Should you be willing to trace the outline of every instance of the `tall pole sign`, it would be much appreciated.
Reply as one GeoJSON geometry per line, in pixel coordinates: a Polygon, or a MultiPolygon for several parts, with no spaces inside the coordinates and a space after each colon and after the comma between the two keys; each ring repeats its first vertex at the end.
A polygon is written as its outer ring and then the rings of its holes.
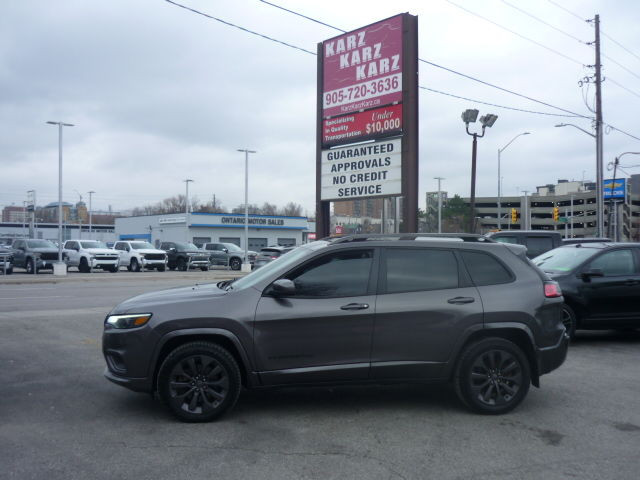
{"type": "Polygon", "coordinates": [[[330,232],[330,201],[376,197],[402,196],[403,218],[401,232],[417,231],[418,191],[418,76],[417,17],[404,13],[342,35],[318,44],[318,78],[316,154],[316,226],[317,238],[327,237],[330,232]]]}

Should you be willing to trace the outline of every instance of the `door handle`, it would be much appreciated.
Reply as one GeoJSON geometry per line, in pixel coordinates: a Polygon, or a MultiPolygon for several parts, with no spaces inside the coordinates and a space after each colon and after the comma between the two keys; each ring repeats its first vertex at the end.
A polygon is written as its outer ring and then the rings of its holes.
{"type": "Polygon", "coordinates": [[[453,304],[466,304],[475,302],[475,299],[472,297],[455,297],[448,300],[447,301],[448,303],[453,304]]]}
{"type": "Polygon", "coordinates": [[[351,303],[346,305],[340,306],[341,310],[357,310],[368,309],[369,305],[365,303],[351,303]]]}

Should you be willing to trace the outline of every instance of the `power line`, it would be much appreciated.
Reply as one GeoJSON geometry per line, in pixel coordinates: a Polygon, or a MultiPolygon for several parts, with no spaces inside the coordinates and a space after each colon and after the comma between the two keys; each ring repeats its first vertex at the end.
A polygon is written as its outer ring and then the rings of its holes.
{"type": "Polygon", "coordinates": [[[558,8],[563,10],[567,13],[584,22],[587,20],[585,19],[579,15],[569,10],[568,9],[552,0],[548,0],[548,2],[552,4],[558,8]]]}
{"type": "Polygon", "coordinates": [[[615,64],[637,78],[640,79],[640,75],[637,74],[627,67],[608,56],[604,54],[601,54],[601,56],[607,59],[611,62],[615,64]]]}
{"type": "Polygon", "coordinates": [[[640,137],[638,137],[634,135],[620,129],[610,124],[603,122],[603,124],[610,128],[612,130],[618,131],[619,132],[629,137],[640,141],[640,137]]]}
{"type": "Polygon", "coordinates": [[[172,0],[165,0],[166,2],[174,5],[197,14],[219,22],[226,25],[268,40],[314,55],[316,55],[316,53],[305,49],[277,39],[268,36],[243,27],[221,19],[184,5],[183,5],[172,0]]]}
{"type": "Polygon", "coordinates": [[[635,53],[617,41],[609,35],[602,31],[601,30],[601,34],[606,37],[621,48],[633,56],[640,60],[640,56],[635,53]]]}
{"type": "Polygon", "coordinates": [[[319,24],[338,31],[346,34],[346,31],[321,21],[305,15],[294,11],[273,3],[269,2],[265,0],[259,0],[261,2],[276,8],[306,19],[319,24]]]}
{"type": "Polygon", "coordinates": [[[423,86],[419,86],[420,89],[463,100],[495,107],[510,110],[534,114],[550,116],[575,118],[575,115],[571,115],[559,114],[547,112],[535,111],[491,103],[449,93],[423,86]]]}
{"type": "Polygon", "coordinates": [[[450,0],[443,0],[446,2],[472,15],[482,19],[504,30],[525,40],[549,51],[570,61],[579,65],[584,65],[584,63],[577,60],[564,54],[559,51],[552,48],[537,41],[525,36],[516,31],[495,22],[477,13],[467,9],[461,6],[450,0]]]}
{"type": "Polygon", "coordinates": [[[526,11],[525,10],[510,3],[505,0],[501,1],[508,6],[541,23],[547,26],[572,39],[573,39],[582,44],[588,43],[575,36],[557,27],[526,11]]]}
{"type": "Polygon", "coordinates": [[[610,77],[606,77],[606,80],[615,85],[625,90],[635,96],[640,98],[640,94],[636,92],[631,90],[623,85],[622,85],[611,78],[610,77]]]}

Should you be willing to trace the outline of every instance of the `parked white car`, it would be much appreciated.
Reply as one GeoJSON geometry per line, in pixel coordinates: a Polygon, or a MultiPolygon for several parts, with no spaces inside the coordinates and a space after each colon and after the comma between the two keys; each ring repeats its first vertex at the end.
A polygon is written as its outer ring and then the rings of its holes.
{"type": "Polygon", "coordinates": [[[77,267],[79,271],[85,273],[89,272],[94,268],[98,268],[116,273],[118,270],[119,258],[119,254],[113,250],[108,248],[104,242],[93,240],[67,240],[63,246],[63,256],[68,267],[77,267]]]}
{"type": "Polygon", "coordinates": [[[120,255],[120,266],[126,266],[128,270],[137,272],[144,268],[151,269],[156,269],[159,271],[165,271],[167,263],[167,255],[163,250],[159,250],[153,247],[153,245],[145,241],[120,241],[115,243],[114,250],[118,251],[120,255]]]}

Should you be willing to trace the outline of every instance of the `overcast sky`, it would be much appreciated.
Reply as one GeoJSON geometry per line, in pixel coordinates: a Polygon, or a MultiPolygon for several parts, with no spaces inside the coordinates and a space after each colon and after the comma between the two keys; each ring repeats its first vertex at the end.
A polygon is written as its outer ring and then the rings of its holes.
{"type": "MultiPolygon", "coordinates": [[[[250,159],[250,203],[301,203],[311,216],[315,207],[315,145],[316,57],[255,36],[159,0],[39,0],[4,1],[0,24],[0,206],[23,203],[27,190],[36,189],[40,205],[57,200],[57,127],[45,124],[48,119],[76,124],[64,132],[64,200],[74,202],[94,189],[94,209],[126,210],[184,192],[183,178],[195,179],[190,191],[201,201],[209,201],[214,194],[229,210],[244,201],[244,157],[237,148],[258,150],[250,159]]],[[[559,52],[568,59],[512,34],[443,0],[415,1],[273,1],[278,4],[348,31],[405,11],[419,16],[419,57],[584,115],[591,115],[582,97],[592,104],[594,88],[580,88],[577,81],[593,72],[594,50],[569,36],[592,42],[594,28],[547,0],[507,0],[566,33],[559,32],[498,0],[483,1],[455,0],[457,4],[559,52]]],[[[502,154],[503,194],[510,195],[561,179],[595,179],[595,146],[592,138],[571,127],[553,128],[563,120],[591,130],[590,120],[539,115],[502,109],[420,90],[420,207],[424,207],[424,192],[436,190],[435,176],[445,177],[443,190],[469,196],[471,141],[459,116],[468,107],[499,115],[498,121],[479,142],[477,196],[497,194],[497,150],[525,130],[533,134],[519,138],[502,154]]],[[[640,108],[640,4],[635,1],[554,0],[558,4],[586,19],[600,13],[602,31],[633,52],[633,56],[605,36],[602,41],[604,73],[603,108],[605,121],[640,138],[636,111],[640,108]]],[[[339,33],[256,0],[176,0],[211,15],[314,52],[317,43],[339,33]]],[[[419,85],[485,102],[550,113],[560,112],[420,63],[419,85]]],[[[604,139],[605,164],[623,151],[640,150],[640,142],[613,130],[604,139]]],[[[640,158],[628,156],[622,164],[640,164],[640,158]]]]}

